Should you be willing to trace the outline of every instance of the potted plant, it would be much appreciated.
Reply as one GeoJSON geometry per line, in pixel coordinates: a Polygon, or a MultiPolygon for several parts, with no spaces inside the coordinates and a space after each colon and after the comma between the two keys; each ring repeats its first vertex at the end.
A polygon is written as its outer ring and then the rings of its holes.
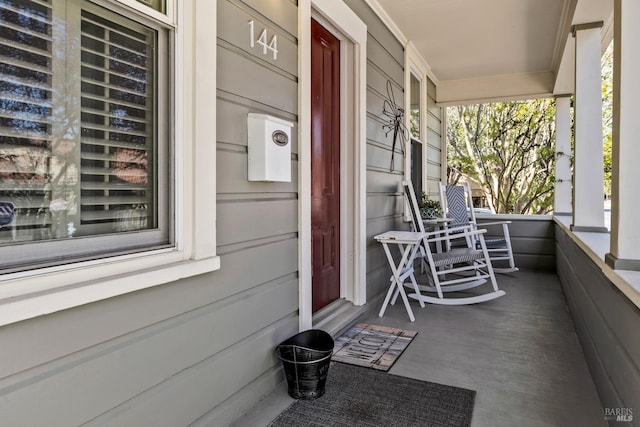
{"type": "Polygon", "coordinates": [[[442,213],[441,205],[439,201],[429,199],[427,195],[423,192],[420,199],[419,204],[420,211],[423,218],[428,219],[434,219],[440,217],[442,213]]]}

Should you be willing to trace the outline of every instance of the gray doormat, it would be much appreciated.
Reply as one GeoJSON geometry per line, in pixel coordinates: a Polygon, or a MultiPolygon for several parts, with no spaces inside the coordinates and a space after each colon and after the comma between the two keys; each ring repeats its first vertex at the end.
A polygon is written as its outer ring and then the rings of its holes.
{"type": "Polygon", "coordinates": [[[359,426],[363,427],[456,426],[470,426],[476,391],[408,378],[374,370],[346,364],[332,362],[328,373],[325,395],[315,400],[297,400],[271,423],[269,427],[318,427],[359,426]]]}
{"type": "Polygon", "coordinates": [[[381,370],[388,371],[418,333],[416,331],[359,323],[352,327],[341,336],[336,339],[332,359],[336,361],[381,370]]]}

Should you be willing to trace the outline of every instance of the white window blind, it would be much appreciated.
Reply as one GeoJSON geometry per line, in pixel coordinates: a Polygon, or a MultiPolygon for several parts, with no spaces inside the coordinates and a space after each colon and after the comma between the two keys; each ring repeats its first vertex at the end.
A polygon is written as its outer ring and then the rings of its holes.
{"type": "Polygon", "coordinates": [[[13,203],[19,212],[11,225],[0,228],[0,238],[2,242],[47,237],[51,226],[50,221],[47,185],[51,157],[52,129],[52,59],[53,55],[52,30],[52,10],[50,2],[42,1],[36,2],[2,1],[0,5],[0,174],[0,201],[13,203]]]}
{"type": "Polygon", "coordinates": [[[81,226],[90,225],[92,230],[115,231],[137,230],[155,226],[153,169],[154,165],[153,74],[154,34],[142,27],[125,27],[83,10],[82,14],[81,133],[81,226]]]}
{"type": "Polygon", "coordinates": [[[167,41],[166,32],[85,1],[0,0],[0,179],[0,203],[15,206],[13,222],[0,226],[0,255],[7,254],[8,265],[42,261],[51,263],[79,256],[88,257],[169,243],[168,198],[168,148],[166,130],[160,134],[157,118],[168,110],[158,100],[167,98],[166,59],[158,57],[159,47],[167,41]]]}

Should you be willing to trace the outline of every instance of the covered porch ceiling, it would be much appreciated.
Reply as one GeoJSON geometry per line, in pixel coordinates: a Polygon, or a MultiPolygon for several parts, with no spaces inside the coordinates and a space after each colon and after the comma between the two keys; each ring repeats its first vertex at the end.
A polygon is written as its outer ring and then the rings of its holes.
{"type": "Polygon", "coordinates": [[[510,99],[523,99],[573,93],[575,50],[570,28],[574,25],[603,21],[603,50],[612,38],[613,0],[370,0],[372,7],[391,24],[392,29],[403,43],[411,42],[429,66],[430,77],[438,83],[437,102],[442,105],[448,105],[510,99]]]}

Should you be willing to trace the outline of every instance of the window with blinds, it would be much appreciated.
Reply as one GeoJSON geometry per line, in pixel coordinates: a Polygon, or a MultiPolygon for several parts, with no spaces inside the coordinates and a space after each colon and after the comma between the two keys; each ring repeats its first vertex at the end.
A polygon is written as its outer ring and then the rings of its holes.
{"type": "Polygon", "coordinates": [[[82,0],[0,0],[0,208],[0,267],[44,262],[48,263],[169,244],[168,198],[168,132],[159,125],[167,110],[167,59],[157,53],[167,51],[167,34],[164,30],[82,0]]]}

